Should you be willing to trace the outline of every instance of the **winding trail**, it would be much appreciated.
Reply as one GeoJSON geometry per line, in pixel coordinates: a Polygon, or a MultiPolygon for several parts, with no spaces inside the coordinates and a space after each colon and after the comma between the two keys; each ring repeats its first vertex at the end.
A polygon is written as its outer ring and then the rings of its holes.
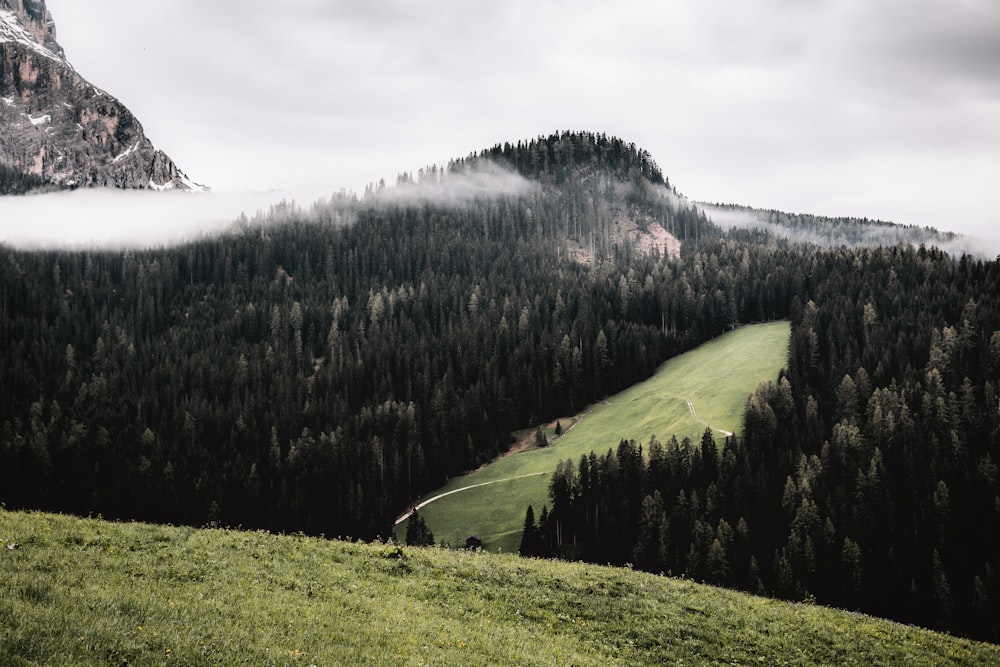
{"type": "Polygon", "coordinates": [[[550,474],[549,472],[537,472],[504,479],[491,481],[472,485],[449,491],[430,498],[418,504],[399,517],[393,525],[398,525],[412,516],[415,512],[429,504],[446,496],[460,492],[489,485],[501,483],[529,477],[550,474]]]}
{"type": "Polygon", "coordinates": [[[660,400],[664,399],[669,400],[682,400],[686,402],[690,412],[694,419],[708,428],[721,433],[727,437],[734,436],[733,432],[714,426],[701,418],[697,413],[694,404],[689,398],[681,396],[652,396],[633,399],[633,402],[643,400],[660,400]]]}
{"type": "Polygon", "coordinates": [[[687,402],[691,415],[700,423],[711,429],[721,433],[727,437],[731,437],[735,434],[730,431],[713,426],[699,417],[691,400],[683,397],[679,397],[687,402]]]}

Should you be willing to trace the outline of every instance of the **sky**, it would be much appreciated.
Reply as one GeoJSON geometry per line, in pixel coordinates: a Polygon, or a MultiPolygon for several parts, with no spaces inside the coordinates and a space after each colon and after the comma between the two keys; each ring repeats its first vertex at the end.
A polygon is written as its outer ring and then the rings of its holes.
{"type": "Polygon", "coordinates": [[[649,151],[674,186],[691,199],[823,215],[867,217],[1000,238],[1000,140],[1000,3],[996,0],[735,0],[654,2],[577,0],[508,0],[503,2],[384,0],[158,0],[46,0],[67,57],[80,74],[123,101],[140,119],[148,137],[193,179],[222,193],[276,190],[318,197],[345,188],[361,193],[366,184],[507,141],[514,142],[561,130],[587,130],[616,135],[649,151]]]}

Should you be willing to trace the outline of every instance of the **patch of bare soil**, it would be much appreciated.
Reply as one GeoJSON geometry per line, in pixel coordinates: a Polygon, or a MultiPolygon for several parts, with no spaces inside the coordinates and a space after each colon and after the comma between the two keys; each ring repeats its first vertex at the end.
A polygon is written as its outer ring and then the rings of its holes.
{"type": "MultiPolygon", "coordinates": [[[[538,449],[535,442],[535,428],[520,431],[515,433],[516,441],[509,450],[501,454],[489,463],[485,463],[476,469],[462,474],[468,474],[479,471],[494,462],[512,455],[538,449]]],[[[562,424],[562,433],[564,434],[580,421],[590,410],[567,418],[561,418],[541,425],[544,432],[553,432],[557,423],[562,424]]],[[[549,435],[548,440],[550,446],[556,442],[561,436],[549,435]]]]}
{"type": "MultiPolygon", "coordinates": [[[[680,257],[681,249],[681,241],[655,221],[650,218],[639,220],[624,214],[619,214],[613,236],[619,241],[627,240],[633,243],[638,250],[645,253],[651,253],[655,249],[663,256],[667,256],[675,259],[680,257]]],[[[593,248],[570,240],[567,249],[568,258],[583,264],[593,264],[594,260],[593,248]]]]}
{"type": "Polygon", "coordinates": [[[620,221],[620,226],[627,238],[633,241],[639,249],[645,252],[652,252],[655,248],[663,255],[679,259],[681,250],[681,241],[665,229],[657,222],[650,220],[641,226],[633,217],[622,217],[620,221]]]}

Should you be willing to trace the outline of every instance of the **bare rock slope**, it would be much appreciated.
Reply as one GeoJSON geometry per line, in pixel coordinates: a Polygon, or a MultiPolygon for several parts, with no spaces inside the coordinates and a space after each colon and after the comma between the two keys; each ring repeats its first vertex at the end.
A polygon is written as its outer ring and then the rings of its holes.
{"type": "Polygon", "coordinates": [[[0,167],[42,178],[46,182],[64,186],[199,190],[204,189],[192,181],[163,152],[156,150],[144,134],[141,124],[121,102],[90,83],[73,69],[57,41],[54,22],[43,0],[0,0],[0,167]]]}

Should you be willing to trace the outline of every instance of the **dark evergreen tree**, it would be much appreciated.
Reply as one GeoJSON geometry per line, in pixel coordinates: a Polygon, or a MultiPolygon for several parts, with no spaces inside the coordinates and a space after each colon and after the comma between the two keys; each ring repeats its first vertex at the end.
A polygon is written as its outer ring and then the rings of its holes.
{"type": "Polygon", "coordinates": [[[520,555],[528,557],[542,555],[541,540],[538,526],[536,525],[533,507],[529,505],[526,512],[519,551],[520,555]]]}
{"type": "Polygon", "coordinates": [[[409,546],[434,546],[435,542],[432,531],[427,527],[423,518],[415,511],[414,511],[409,520],[406,533],[406,544],[409,546]]]}

